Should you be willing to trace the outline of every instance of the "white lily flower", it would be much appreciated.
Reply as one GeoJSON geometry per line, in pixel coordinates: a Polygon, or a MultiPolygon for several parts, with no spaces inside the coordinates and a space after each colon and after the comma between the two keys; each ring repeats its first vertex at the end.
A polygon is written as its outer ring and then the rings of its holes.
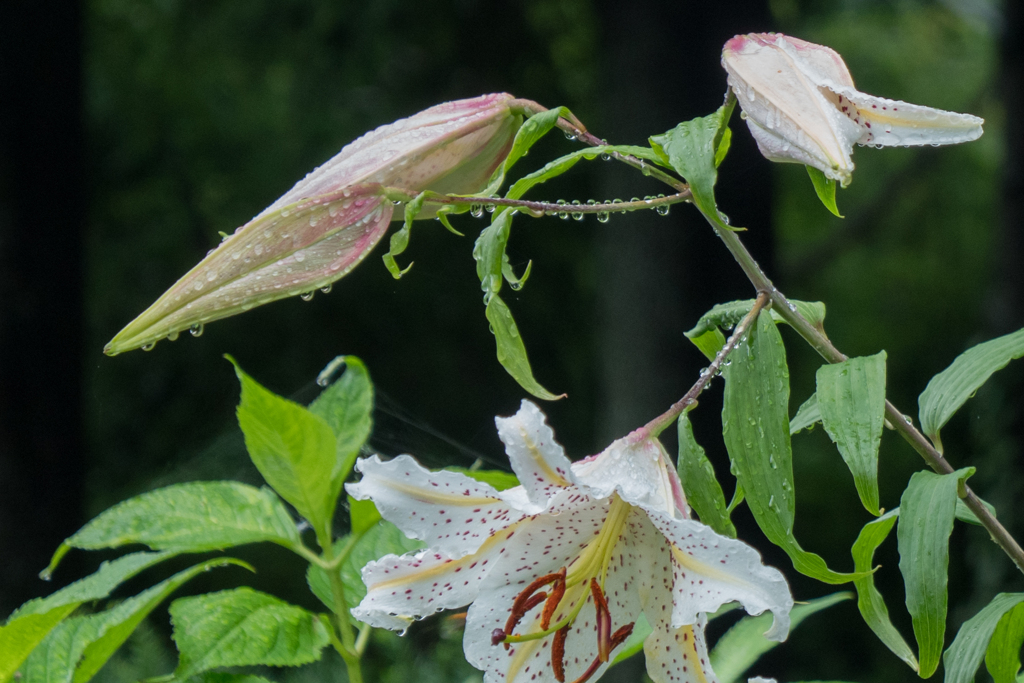
{"type": "Polygon", "coordinates": [[[854,144],[882,147],[954,144],[974,140],[981,136],[983,119],[972,115],[955,113],[869,95],[855,89],[852,77],[839,54],[830,48],[780,34],[767,33],[735,36],[723,48],[722,63],[728,74],[728,82],[746,116],[747,124],[763,155],[772,161],[801,163],[821,170],[828,177],[848,186],[854,167],[851,156],[854,144]]]}
{"type": "Polygon", "coordinates": [[[571,465],[540,410],[525,400],[515,417],[495,419],[520,486],[502,492],[459,473],[426,471],[407,455],[383,463],[376,455],[356,464],[364,478],[347,489],[357,500],[373,499],[383,517],[430,547],[402,556],[388,555],[362,569],[368,594],[353,611],[354,617],[379,628],[404,629],[412,619],[469,604],[464,645],[468,661],[485,672],[485,682],[583,681],[602,675],[642,610],[654,631],[644,642],[648,673],[656,683],[675,681],[714,683],[703,636],[706,613],[737,600],[753,615],[772,610],[775,620],[766,637],[782,641],[788,633],[792,598],[782,573],[764,565],[755,549],[689,518],[680,482],[661,443],[644,428],[616,441],[600,454],[571,465]]]}

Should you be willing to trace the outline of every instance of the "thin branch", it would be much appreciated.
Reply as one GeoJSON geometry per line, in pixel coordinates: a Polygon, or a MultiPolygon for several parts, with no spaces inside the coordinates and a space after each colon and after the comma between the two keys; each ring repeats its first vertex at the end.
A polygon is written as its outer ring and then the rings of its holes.
{"type": "Polygon", "coordinates": [[[770,294],[766,291],[759,292],[751,309],[738,324],[724,346],[718,352],[709,366],[701,370],[699,379],[682,398],[671,406],[665,413],[648,423],[644,428],[653,435],[657,435],[671,424],[680,414],[689,409],[714,377],[718,375],[724,362],[745,336],[759,314],[770,303],[770,294]]]}

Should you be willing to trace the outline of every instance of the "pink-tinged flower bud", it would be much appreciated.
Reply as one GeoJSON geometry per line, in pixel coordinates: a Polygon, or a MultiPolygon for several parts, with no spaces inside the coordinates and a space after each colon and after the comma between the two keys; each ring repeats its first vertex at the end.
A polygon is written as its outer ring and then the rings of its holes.
{"type": "MultiPolygon", "coordinates": [[[[104,352],[113,355],[139,347],[149,348],[162,338],[174,338],[183,330],[201,331],[203,324],[280,298],[308,293],[329,285],[356,266],[382,238],[395,215],[383,187],[399,188],[413,194],[428,191],[469,195],[482,190],[509,152],[525,112],[537,106],[501,93],[442,104],[372,131],[343,148],[339,154],[306,176],[284,195],[225,240],[108,344],[104,352]]],[[[421,211],[420,218],[434,214],[436,207],[421,211]]]]}
{"type": "Polygon", "coordinates": [[[820,170],[828,177],[848,186],[854,167],[851,157],[854,144],[882,147],[952,144],[974,140],[982,134],[983,119],[971,115],[955,113],[873,96],[858,91],[842,58],[830,48],[780,34],[767,33],[736,36],[725,44],[721,61],[728,74],[728,81],[746,115],[747,124],[763,155],[773,161],[802,163],[820,170]]]}

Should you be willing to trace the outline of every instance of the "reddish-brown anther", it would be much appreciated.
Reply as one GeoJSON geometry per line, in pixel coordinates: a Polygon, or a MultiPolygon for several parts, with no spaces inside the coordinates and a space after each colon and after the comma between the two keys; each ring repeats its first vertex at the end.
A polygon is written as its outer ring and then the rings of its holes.
{"type": "Polygon", "coordinates": [[[555,581],[551,591],[547,599],[542,613],[541,626],[541,630],[546,630],[550,627],[550,623],[554,613],[561,601],[564,595],[566,587],[565,581],[567,570],[563,567],[560,572],[560,578],[555,581]]]}
{"type": "Polygon", "coordinates": [[[555,633],[551,645],[551,658],[553,673],[556,680],[560,683],[565,683],[564,662],[565,644],[570,625],[567,625],[555,633]]]}
{"type": "Polygon", "coordinates": [[[597,627],[598,651],[598,660],[605,663],[609,660],[611,649],[611,617],[607,602],[599,583],[596,578],[591,578],[591,592],[595,603],[597,627]]]}

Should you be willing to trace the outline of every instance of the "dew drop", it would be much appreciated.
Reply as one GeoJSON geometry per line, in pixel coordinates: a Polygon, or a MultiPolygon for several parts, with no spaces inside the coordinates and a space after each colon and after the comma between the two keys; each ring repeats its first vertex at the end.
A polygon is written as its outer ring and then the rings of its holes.
{"type": "Polygon", "coordinates": [[[155,348],[156,342],[150,342],[150,343],[142,345],[141,349],[146,352],[151,351],[155,348]]]}
{"type": "Polygon", "coordinates": [[[603,223],[607,223],[610,218],[610,214],[607,212],[599,212],[596,216],[598,222],[603,223]]]}
{"type": "Polygon", "coordinates": [[[321,293],[325,294],[329,294],[332,290],[332,284],[328,284],[320,288],[321,293]]]}
{"type": "Polygon", "coordinates": [[[175,341],[179,338],[180,331],[176,330],[174,330],[167,335],[167,339],[170,341],[175,341]]]}
{"type": "Polygon", "coordinates": [[[198,337],[202,335],[204,331],[204,325],[201,323],[197,323],[192,325],[189,329],[190,334],[194,337],[198,337]]]}
{"type": "Polygon", "coordinates": [[[300,294],[300,299],[307,302],[312,300],[314,296],[315,292],[313,291],[307,291],[309,292],[304,292],[300,294]]]}
{"type": "Polygon", "coordinates": [[[482,205],[474,204],[476,205],[471,205],[470,209],[470,213],[472,217],[477,218],[481,218],[484,212],[482,205]]]}
{"type": "MultiPolygon", "coordinates": [[[[582,221],[585,215],[581,212],[572,212],[572,218],[577,221],[582,221]]],[[[573,200],[572,203],[573,206],[580,206],[581,204],[579,200],[573,200]]]]}
{"type": "Polygon", "coordinates": [[[670,205],[660,205],[655,208],[657,214],[661,216],[668,216],[670,209],[670,205]]]}
{"type": "MultiPolygon", "coordinates": [[[[560,219],[565,220],[569,218],[569,212],[561,210],[557,212],[557,215],[560,219]]],[[[557,205],[562,206],[566,206],[566,201],[563,199],[558,199],[556,202],[557,205]]]]}
{"type": "Polygon", "coordinates": [[[572,141],[576,141],[577,137],[576,135],[570,132],[566,132],[564,133],[566,140],[572,141]]]}

